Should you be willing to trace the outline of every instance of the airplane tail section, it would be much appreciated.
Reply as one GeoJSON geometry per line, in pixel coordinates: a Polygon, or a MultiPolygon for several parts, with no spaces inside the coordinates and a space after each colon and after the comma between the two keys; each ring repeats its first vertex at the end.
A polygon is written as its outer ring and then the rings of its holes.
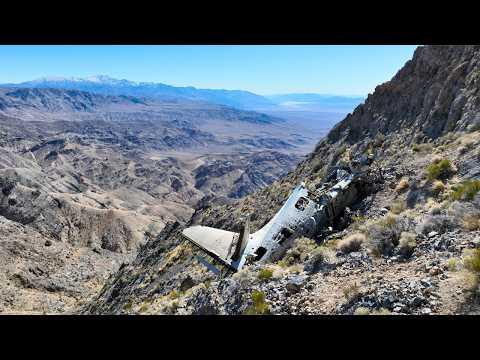
{"type": "Polygon", "coordinates": [[[250,237],[250,222],[249,215],[243,227],[240,232],[239,237],[234,254],[233,254],[231,259],[235,261],[239,259],[245,249],[250,237]]]}

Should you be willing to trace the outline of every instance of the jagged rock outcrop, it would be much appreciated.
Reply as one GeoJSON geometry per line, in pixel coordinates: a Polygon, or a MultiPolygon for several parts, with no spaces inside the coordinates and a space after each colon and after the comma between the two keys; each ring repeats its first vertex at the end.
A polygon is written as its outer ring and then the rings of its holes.
{"type": "Polygon", "coordinates": [[[369,95],[364,104],[359,106],[331,131],[328,136],[329,142],[335,142],[345,137],[351,142],[357,141],[363,137],[368,136],[374,137],[379,133],[385,134],[408,128],[421,135],[431,138],[436,138],[450,131],[466,130],[469,125],[480,124],[480,100],[478,92],[480,81],[480,46],[422,46],[417,48],[412,59],[389,81],[376,87],[374,94],[369,95]]]}

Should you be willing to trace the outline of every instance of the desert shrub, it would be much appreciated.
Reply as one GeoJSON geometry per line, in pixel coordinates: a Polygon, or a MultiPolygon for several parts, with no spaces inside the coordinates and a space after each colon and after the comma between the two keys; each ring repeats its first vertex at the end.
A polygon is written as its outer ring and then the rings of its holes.
{"type": "Polygon", "coordinates": [[[422,222],[418,225],[416,229],[417,233],[426,235],[431,232],[435,231],[439,233],[443,233],[454,228],[455,224],[452,217],[443,215],[427,215],[422,222]]]}
{"type": "Polygon", "coordinates": [[[461,221],[462,226],[467,230],[471,231],[480,230],[480,216],[476,215],[466,215],[461,221]]]}
{"type": "Polygon", "coordinates": [[[147,311],[149,307],[149,304],[148,303],[144,303],[144,305],[143,303],[139,310],[140,313],[143,313],[147,311]]]}
{"type": "Polygon", "coordinates": [[[444,159],[439,161],[435,161],[429,165],[427,167],[426,171],[428,180],[431,181],[441,179],[439,180],[444,180],[449,178],[454,172],[454,170],[451,161],[447,159],[444,159]]]}
{"type": "Polygon", "coordinates": [[[398,193],[402,193],[409,188],[409,183],[407,179],[403,178],[404,179],[401,179],[395,188],[395,191],[398,193]]]}
{"type": "Polygon", "coordinates": [[[431,152],[433,149],[433,145],[429,143],[422,143],[420,144],[413,144],[412,149],[413,152],[418,152],[416,153],[425,152],[431,152]]]}
{"type": "Polygon", "coordinates": [[[273,270],[265,268],[264,268],[260,270],[258,274],[258,279],[263,280],[267,280],[272,278],[273,274],[273,270]]]}
{"type": "Polygon", "coordinates": [[[304,237],[295,240],[295,241],[291,248],[287,250],[287,251],[283,257],[278,263],[279,266],[286,267],[291,266],[300,262],[303,262],[309,255],[317,246],[314,240],[304,237]]]}
{"type": "Polygon", "coordinates": [[[406,232],[402,232],[400,237],[398,250],[399,248],[399,253],[403,256],[408,258],[412,255],[416,247],[416,235],[412,233],[406,232]]]}
{"type": "Polygon", "coordinates": [[[432,215],[440,215],[442,212],[442,206],[436,205],[437,206],[433,206],[429,211],[429,214],[432,215]]]}
{"type": "Polygon", "coordinates": [[[467,129],[470,133],[472,133],[476,131],[480,131],[480,121],[478,121],[474,123],[469,125],[467,129]]]}
{"type": "Polygon", "coordinates": [[[339,241],[337,245],[337,249],[346,254],[352,252],[359,251],[363,243],[365,242],[366,238],[364,234],[360,233],[355,233],[350,235],[339,241]]]}
{"type": "Polygon", "coordinates": [[[368,315],[370,314],[370,310],[368,308],[364,307],[359,307],[354,311],[354,315],[368,315]]]}
{"type": "Polygon", "coordinates": [[[458,260],[455,258],[450,258],[447,263],[447,266],[450,271],[456,271],[458,268],[458,260]]]}
{"type": "Polygon", "coordinates": [[[390,211],[394,214],[397,215],[401,213],[406,209],[406,205],[405,201],[400,201],[400,200],[392,203],[390,207],[390,211]]]}
{"type": "Polygon", "coordinates": [[[333,157],[332,162],[336,162],[340,157],[340,156],[344,154],[347,149],[346,145],[342,145],[336,149],[333,157]]]}
{"type": "Polygon", "coordinates": [[[480,249],[476,248],[478,249],[473,250],[470,254],[467,254],[463,260],[463,263],[466,269],[471,271],[475,273],[480,273],[480,249]]]}
{"type": "Polygon", "coordinates": [[[177,299],[180,295],[180,293],[176,290],[172,290],[168,295],[169,298],[172,299],[177,299]]]}
{"type": "Polygon", "coordinates": [[[374,139],[373,146],[376,147],[380,147],[384,142],[386,137],[385,136],[385,135],[379,132],[375,137],[374,139]]]}
{"type": "Polygon", "coordinates": [[[445,145],[450,143],[454,141],[458,138],[458,134],[454,132],[448,132],[447,134],[443,136],[440,140],[441,143],[445,145]]]}
{"type": "Polygon", "coordinates": [[[389,310],[385,308],[380,308],[380,309],[372,311],[371,314],[372,315],[391,315],[391,314],[390,310],[389,310]]]}
{"type": "Polygon", "coordinates": [[[460,184],[452,187],[452,191],[451,198],[454,200],[473,200],[475,196],[480,190],[480,180],[466,180],[460,184]]]}
{"type": "Polygon", "coordinates": [[[131,300],[129,301],[123,306],[123,310],[125,311],[129,311],[131,310],[133,306],[133,302],[131,300]]]}
{"type": "Polygon", "coordinates": [[[334,262],[335,256],[334,252],[326,246],[320,246],[311,251],[308,256],[304,263],[303,270],[309,273],[315,273],[320,270],[323,265],[334,262]]]}
{"type": "Polygon", "coordinates": [[[355,301],[360,295],[360,289],[357,283],[352,283],[343,288],[343,294],[347,301],[348,302],[355,301]]]}
{"type": "Polygon", "coordinates": [[[445,185],[442,181],[438,180],[435,180],[432,185],[431,188],[432,193],[436,196],[443,192],[445,189],[445,185]]]}
{"type": "Polygon", "coordinates": [[[258,315],[269,314],[270,312],[268,303],[265,300],[265,294],[261,291],[257,290],[253,290],[251,297],[253,304],[246,309],[245,314],[248,315],[258,315]]]}
{"type": "Polygon", "coordinates": [[[404,230],[402,225],[398,222],[398,217],[394,215],[387,215],[386,217],[366,225],[367,239],[367,244],[373,254],[378,256],[383,255],[391,255],[394,249],[398,244],[401,232],[404,230]]]}
{"type": "Polygon", "coordinates": [[[469,202],[465,202],[455,201],[450,203],[449,207],[447,211],[448,215],[452,217],[457,225],[461,226],[467,230],[472,231],[480,229],[480,211],[477,206],[479,205],[469,202]]]}

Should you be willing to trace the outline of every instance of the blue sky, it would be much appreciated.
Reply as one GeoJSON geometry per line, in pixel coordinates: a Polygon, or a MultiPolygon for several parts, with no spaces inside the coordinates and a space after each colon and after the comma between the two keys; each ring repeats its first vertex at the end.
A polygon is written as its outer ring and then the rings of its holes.
{"type": "Polygon", "coordinates": [[[102,46],[10,46],[0,45],[0,83],[20,82],[46,76],[83,77],[100,74],[129,80],[159,82],[176,86],[193,86],[203,88],[242,89],[265,95],[270,94],[301,92],[347,95],[365,95],[374,91],[375,86],[390,79],[412,55],[416,46],[374,46],[355,45],[351,46],[299,46],[295,45],[285,46],[192,46],[188,45],[178,46],[102,46]]]}

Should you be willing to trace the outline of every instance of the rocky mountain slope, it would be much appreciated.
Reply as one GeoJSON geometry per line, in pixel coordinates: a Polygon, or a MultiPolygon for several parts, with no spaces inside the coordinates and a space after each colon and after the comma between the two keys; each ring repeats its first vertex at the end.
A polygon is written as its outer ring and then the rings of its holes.
{"type": "Polygon", "coordinates": [[[178,100],[164,101],[124,96],[106,96],[73,90],[0,88],[0,216],[2,236],[0,243],[0,312],[59,312],[70,311],[100,288],[108,275],[133,257],[140,245],[158,233],[168,221],[187,222],[196,207],[206,202],[225,204],[267,185],[294,167],[313,141],[282,120],[262,114],[209,104],[178,100]]]}
{"type": "Polygon", "coordinates": [[[234,274],[225,271],[218,277],[201,265],[195,258],[203,253],[180,237],[182,224],[170,222],[158,236],[144,244],[133,262],[125,265],[111,277],[95,299],[82,308],[81,313],[197,314],[478,314],[480,310],[479,278],[480,268],[480,46],[426,46],[417,48],[412,59],[388,82],[377,87],[374,93],[333,129],[297,168],[271,185],[233,203],[199,208],[189,222],[238,231],[246,216],[250,214],[252,231],[258,230],[280,208],[294,186],[303,181],[312,187],[321,182],[332,166],[347,163],[355,155],[368,152],[375,155],[374,169],[379,172],[378,181],[328,229],[312,239],[300,238],[280,261],[263,266],[251,265],[234,274]]]}

